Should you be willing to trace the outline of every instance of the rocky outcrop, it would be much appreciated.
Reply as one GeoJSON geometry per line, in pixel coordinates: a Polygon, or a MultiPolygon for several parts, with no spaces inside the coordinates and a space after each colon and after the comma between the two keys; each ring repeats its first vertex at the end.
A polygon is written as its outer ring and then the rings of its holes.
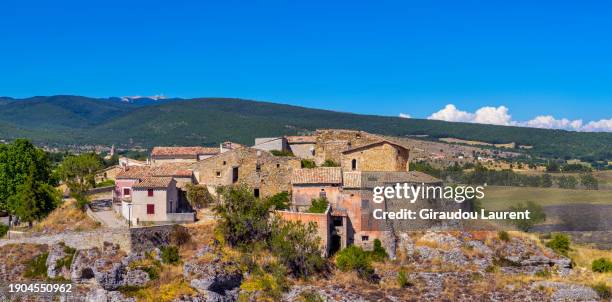
{"type": "Polygon", "coordinates": [[[95,277],[94,272],[94,263],[101,255],[101,251],[97,248],[90,248],[92,249],[77,250],[74,256],[70,271],[70,279],[74,282],[79,283],[88,281],[95,277]]]}
{"type": "MultiPolygon", "coordinates": [[[[121,263],[113,263],[110,269],[102,271],[98,270],[94,270],[95,278],[97,282],[100,286],[106,290],[115,290],[124,285],[126,283],[124,282],[126,271],[126,267],[121,263]]],[[[100,264],[97,260],[96,266],[100,266],[100,264]]]]}
{"type": "Polygon", "coordinates": [[[124,280],[124,284],[128,286],[133,286],[140,287],[144,286],[150,281],[149,274],[146,272],[142,270],[139,269],[129,270],[129,268],[123,279],[124,280]]]}
{"type": "Polygon", "coordinates": [[[202,252],[200,257],[187,262],[184,265],[183,272],[184,278],[190,282],[190,286],[208,297],[207,299],[216,299],[213,301],[226,301],[221,299],[231,298],[237,290],[241,283],[243,278],[242,273],[236,264],[234,263],[221,260],[221,256],[202,252]],[[213,260],[205,260],[201,258],[204,257],[213,260]]]}
{"type": "Polygon", "coordinates": [[[85,299],[89,302],[134,302],[137,300],[134,298],[126,298],[124,295],[117,291],[108,291],[104,289],[100,288],[94,288],[88,292],[85,299]]]}
{"type": "Polygon", "coordinates": [[[547,288],[553,290],[553,293],[551,297],[552,301],[599,301],[600,299],[597,293],[591,288],[583,285],[558,282],[546,281],[540,281],[532,283],[531,288],[535,289],[547,288]]]}
{"type": "Polygon", "coordinates": [[[70,263],[65,266],[64,261],[69,261],[72,259],[66,259],[70,256],[65,252],[66,246],[61,243],[53,244],[49,249],[49,253],[46,261],[47,271],[47,275],[49,278],[68,277],[70,273],[69,267],[70,263]]]}

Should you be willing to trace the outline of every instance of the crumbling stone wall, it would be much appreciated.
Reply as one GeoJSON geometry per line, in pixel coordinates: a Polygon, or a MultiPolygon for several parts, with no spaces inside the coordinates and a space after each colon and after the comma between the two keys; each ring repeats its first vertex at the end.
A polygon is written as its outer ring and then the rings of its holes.
{"type": "Polygon", "coordinates": [[[331,236],[331,232],[334,227],[330,213],[330,209],[328,206],[328,210],[324,213],[310,213],[287,211],[277,211],[281,218],[288,221],[299,221],[307,225],[312,222],[317,225],[317,233],[321,240],[321,247],[322,253],[325,257],[328,256],[330,250],[331,236]]]}
{"type": "Polygon", "coordinates": [[[329,129],[327,130],[317,130],[315,134],[316,138],[315,152],[314,159],[317,165],[321,165],[325,160],[331,160],[339,164],[341,160],[341,152],[359,146],[375,142],[380,140],[380,138],[366,132],[351,130],[329,129]]]}
{"type": "Polygon", "coordinates": [[[299,159],[291,157],[274,156],[268,152],[245,147],[226,152],[199,162],[194,164],[195,174],[199,184],[203,184],[211,187],[224,186],[234,184],[233,178],[234,168],[237,168],[238,176],[236,183],[245,184],[254,189],[258,189],[261,197],[269,196],[284,191],[290,192],[291,188],[291,174],[293,170],[300,167],[300,163],[299,159]]]}

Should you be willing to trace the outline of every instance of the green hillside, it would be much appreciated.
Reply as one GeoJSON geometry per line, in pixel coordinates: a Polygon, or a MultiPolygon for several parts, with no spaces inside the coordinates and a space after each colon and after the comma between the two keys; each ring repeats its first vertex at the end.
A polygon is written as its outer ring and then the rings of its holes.
{"type": "Polygon", "coordinates": [[[213,145],[225,140],[231,140],[250,145],[255,137],[300,133],[319,128],[334,128],[357,129],[381,134],[397,136],[426,134],[433,138],[448,137],[497,143],[514,142],[535,147],[528,152],[548,157],[553,156],[577,158],[612,159],[612,133],[590,133],[555,130],[436,121],[344,113],[271,103],[234,99],[207,98],[183,100],[174,100],[140,106],[107,99],[95,99],[79,97],[56,96],[45,99],[10,101],[0,105],[0,134],[2,138],[28,137],[38,142],[61,144],[71,144],[78,143],[127,145],[131,139],[133,143],[147,147],[158,145],[213,145]]]}

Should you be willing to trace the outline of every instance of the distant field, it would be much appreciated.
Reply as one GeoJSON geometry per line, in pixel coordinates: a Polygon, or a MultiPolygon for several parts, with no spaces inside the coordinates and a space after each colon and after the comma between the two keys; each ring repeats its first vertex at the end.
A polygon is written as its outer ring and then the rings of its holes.
{"type": "Polygon", "coordinates": [[[612,190],[577,190],[553,188],[510,187],[496,186],[488,186],[485,190],[485,197],[482,201],[482,206],[489,210],[499,210],[506,209],[515,203],[527,201],[534,201],[543,206],[581,203],[612,204],[612,190]]]}
{"type": "MultiPolygon", "coordinates": [[[[598,171],[592,172],[593,176],[599,181],[599,186],[600,190],[612,190],[612,170],[606,170],[604,171],[598,171]]],[[[522,170],[516,170],[514,171],[521,174],[530,175],[542,175],[548,172],[543,171],[539,171],[529,170],[528,171],[522,170]]],[[[580,173],[548,173],[551,175],[554,177],[565,176],[573,176],[577,178],[580,178],[580,173]]]]}

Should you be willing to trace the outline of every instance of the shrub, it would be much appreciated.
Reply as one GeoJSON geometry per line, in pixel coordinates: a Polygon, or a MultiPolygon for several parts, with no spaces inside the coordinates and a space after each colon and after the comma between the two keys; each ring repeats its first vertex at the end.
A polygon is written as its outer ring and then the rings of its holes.
{"type": "Polygon", "coordinates": [[[261,269],[258,268],[250,274],[249,278],[242,283],[240,287],[241,291],[239,301],[246,300],[253,300],[251,298],[257,297],[257,300],[272,301],[278,301],[282,298],[282,293],[290,287],[286,277],[286,268],[283,266],[272,262],[261,269]],[[255,296],[249,297],[249,293],[259,292],[255,296]]]}
{"type": "Polygon", "coordinates": [[[187,184],[186,189],[187,190],[186,195],[187,199],[192,207],[197,209],[206,207],[214,202],[214,199],[212,195],[208,190],[206,186],[202,185],[187,184]]]}
{"type": "Polygon", "coordinates": [[[315,162],[312,160],[306,159],[302,159],[301,162],[301,167],[304,168],[315,168],[316,166],[315,162]]]}
{"type": "Polygon", "coordinates": [[[370,253],[370,256],[373,261],[380,262],[384,261],[388,256],[388,255],[381,242],[379,239],[375,239],[373,243],[374,245],[373,249],[370,253]]]}
{"type": "Polygon", "coordinates": [[[398,284],[400,288],[404,288],[406,287],[413,286],[413,283],[409,281],[405,272],[404,271],[400,271],[398,274],[397,279],[398,284]]]}
{"type": "Polygon", "coordinates": [[[498,234],[498,238],[503,241],[507,241],[506,242],[510,240],[510,237],[507,231],[499,231],[498,234]]]}
{"type": "Polygon", "coordinates": [[[275,156],[283,156],[288,157],[286,156],[293,157],[294,155],[291,151],[285,150],[271,150],[270,153],[275,156]]]}
{"type": "Polygon", "coordinates": [[[161,254],[162,262],[166,264],[178,264],[179,260],[180,260],[179,251],[177,246],[169,245],[171,246],[166,246],[161,248],[161,254]]]}
{"type": "Polygon", "coordinates": [[[515,224],[518,229],[522,231],[527,232],[536,224],[545,221],[546,215],[542,206],[532,201],[529,201],[525,203],[520,202],[515,206],[510,206],[510,211],[515,212],[523,212],[527,210],[530,212],[530,219],[521,219],[511,220],[512,223],[515,224]]]}
{"type": "Polygon", "coordinates": [[[374,277],[374,271],[371,265],[371,261],[369,255],[362,248],[352,245],[344,249],[339,252],[336,257],[336,266],[342,271],[356,271],[360,277],[370,280],[374,277]]]}
{"type": "Polygon", "coordinates": [[[268,198],[267,201],[268,205],[278,210],[284,210],[289,209],[290,200],[288,192],[280,192],[268,198]]]}
{"type": "Polygon", "coordinates": [[[551,271],[547,268],[543,268],[545,269],[540,270],[535,273],[535,276],[543,278],[550,278],[552,274],[551,275],[551,271]]]}
{"type": "Polygon", "coordinates": [[[48,252],[45,252],[32,259],[26,263],[26,269],[24,273],[24,277],[29,278],[47,278],[47,268],[46,263],[48,256],[48,252]]]}
{"type": "Polygon", "coordinates": [[[326,159],[322,165],[322,167],[340,167],[340,164],[337,163],[332,160],[328,159],[327,160],[326,159]]]}
{"type": "Polygon", "coordinates": [[[600,258],[595,260],[592,262],[592,271],[601,273],[612,272],[612,261],[608,260],[604,258],[600,258]]]}
{"type": "Polygon", "coordinates": [[[297,301],[310,302],[324,302],[324,300],[317,292],[310,290],[305,290],[300,293],[300,297],[301,299],[297,301]]]}
{"type": "Polygon", "coordinates": [[[180,246],[190,241],[191,240],[191,236],[187,229],[186,228],[179,225],[173,225],[173,226],[169,234],[169,240],[171,244],[175,245],[180,246]]]}
{"type": "Polygon", "coordinates": [[[96,187],[102,187],[113,186],[115,185],[115,181],[111,179],[106,179],[108,180],[105,180],[96,184],[96,187]]]}
{"type": "Polygon", "coordinates": [[[325,210],[326,212],[328,206],[328,202],[326,198],[325,197],[321,197],[312,200],[311,205],[307,212],[312,213],[325,213],[325,210]]]}
{"type": "Polygon", "coordinates": [[[597,292],[601,299],[606,300],[612,297],[612,292],[609,286],[607,286],[605,282],[600,282],[596,284],[591,287],[597,292]]]}
{"type": "Polygon", "coordinates": [[[87,196],[83,194],[78,193],[74,193],[71,195],[75,200],[75,206],[79,209],[83,211],[85,211],[86,207],[89,203],[90,202],[87,196]]]}
{"type": "Polygon", "coordinates": [[[551,240],[546,243],[546,246],[550,248],[557,253],[562,255],[567,256],[569,251],[570,251],[570,244],[571,244],[570,240],[568,236],[564,234],[558,233],[559,234],[554,234],[551,240]]]}
{"type": "Polygon", "coordinates": [[[243,185],[226,187],[220,190],[222,201],[213,209],[219,217],[219,222],[217,225],[217,231],[222,237],[223,241],[231,246],[244,246],[256,242],[265,241],[269,235],[269,226],[268,224],[269,210],[267,203],[254,197],[249,188],[243,185]]]}
{"type": "Polygon", "coordinates": [[[8,232],[9,228],[8,226],[0,223],[0,238],[4,237],[8,232]]]}
{"type": "Polygon", "coordinates": [[[291,274],[295,277],[307,278],[315,273],[322,271],[325,267],[325,260],[321,257],[320,240],[317,233],[316,225],[313,223],[306,225],[300,222],[293,222],[277,219],[273,224],[273,231],[270,240],[270,249],[273,254],[276,255],[280,262],[290,270],[291,274]]]}

